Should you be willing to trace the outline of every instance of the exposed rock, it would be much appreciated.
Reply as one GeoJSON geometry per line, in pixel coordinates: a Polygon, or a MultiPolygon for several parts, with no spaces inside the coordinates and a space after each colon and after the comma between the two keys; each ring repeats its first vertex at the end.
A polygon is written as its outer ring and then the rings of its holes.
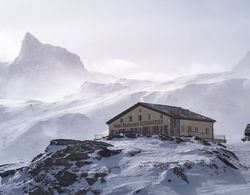
{"type": "Polygon", "coordinates": [[[33,162],[42,157],[44,155],[42,153],[38,155],[34,158],[33,159],[31,162],[33,162]]]}
{"type": "MultiPolygon", "coordinates": [[[[95,194],[106,193],[105,186],[110,186],[110,181],[116,180],[116,176],[121,181],[129,177],[134,177],[138,170],[139,179],[143,179],[144,171],[149,171],[159,175],[162,181],[176,185],[187,185],[195,180],[189,177],[196,177],[201,174],[207,174],[211,177],[218,174],[229,173],[224,170],[231,169],[236,169],[241,167],[237,156],[229,150],[215,144],[208,145],[199,138],[179,138],[155,135],[150,138],[141,137],[136,140],[127,138],[119,140],[111,141],[108,143],[97,141],[61,140],[52,140],[45,153],[37,156],[33,160],[30,164],[15,170],[11,170],[0,173],[0,177],[10,177],[2,180],[5,184],[4,189],[13,188],[13,193],[19,190],[26,194],[40,195],[67,194],[95,194]],[[124,174],[124,167],[128,167],[129,171],[124,174]],[[118,144],[113,147],[110,143],[118,144]],[[191,170],[195,174],[188,174],[191,170]],[[111,156],[121,154],[116,157],[111,156]],[[120,144],[118,141],[125,142],[120,144]],[[181,160],[178,159],[181,154],[181,160]],[[180,143],[185,142],[185,144],[180,143]]],[[[138,194],[148,193],[147,186],[142,186],[141,191],[137,188],[132,190],[131,193],[136,194],[136,190],[138,194]]],[[[144,184],[148,182],[148,180],[144,180],[144,184]]]]}
{"type": "Polygon", "coordinates": [[[225,148],[226,148],[226,146],[220,143],[217,144],[217,145],[222,147],[225,148]]]}
{"type": "Polygon", "coordinates": [[[98,178],[102,177],[101,178],[108,176],[107,175],[109,174],[105,172],[97,172],[96,174],[95,172],[95,177],[98,178]]]}
{"type": "Polygon", "coordinates": [[[108,157],[109,157],[113,155],[119,154],[121,151],[122,150],[112,150],[105,148],[102,149],[98,151],[98,155],[101,157],[105,157],[103,158],[108,157]]]}
{"type": "Polygon", "coordinates": [[[59,159],[54,159],[53,163],[54,163],[55,166],[65,166],[69,167],[73,165],[72,164],[71,162],[70,164],[68,159],[61,158],[57,158],[59,159]]]}
{"type": "Polygon", "coordinates": [[[133,149],[127,153],[127,155],[132,157],[142,152],[141,151],[141,150],[136,148],[134,149],[133,149]]]}
{"type": "Polygon", "coordinates": [[[36,188],[29,192],[29,195],[53,195],[53,194],[46,191],[38,187],[39,188],[36,188]]]}
{"type": "Polygon", "coordinates": [[[76,161],[75,163],[77,167],[83,167],[83,166],[92,164],[94,162],[88,161],[76,161]]]}
{"type": "Polygon", "coordinates": [[[173,141],[174,140],[173,137],[165,135],[159,135],[159,139],[162,140],[173,141]]]}
{"type": "Polygon", "coordinates": [[[179,167],[174,167],[173,172],[175,174],[179,177],[183,179],[185,182],[189,183],[189,182],[186,175],[184,174],[182,169],[179,167]]]}
{"type": "Polygon", "coordinates": [[[93,185],[97,180],[97,178],[93,178],[95,177],[91,178],[93,177],[87,177],[85,178],[87,182],[89,185],[93,185]]]}
{"type": "Polygon", "coordinates": [[[220,155],[216,156],[219,158],[217,159],[220,159],[223,163],[232,168],[237,169],[239,169],[234,165],[225,158],[224,158],[220,155]]]}
{"type": "Polygon", "coordinates": [[[88,176],[88,173],[84,172],[83,173],[82,172],[80,176],[85,178],[86,177],[88,176]]]}
{"type": "Polygon", "coordinates": [[[100,181],[103,185],[103,183],[107,183],[106,182],[105,178],[101,177],[103,178],[100,178],[100,181]]]}
{"type": "Polygon", "coordinates": [[[183,142],[186,142],[186,140],[182,138],[178,137],[177,137],[174,139],[177,144],[179,144],[183,142]]]}
{"type": "Polygon", "coordinates": [[[229,155],[229,158],[231,156],[236,159],[239,160],[237,156],[235,155],[236,154],[226,149],[221,148],[221,150],[225,153],[229,155]]]}
{"type": "Polygon", "coordinates": [[[72,152],[74,153],[70,153],[67,157],[64,158],[71,160],[69,161],[74,161],[85,160],[89,158],[87,154],[83,152],[72,152]]]}
{"type": "Polygon", "coordinates": [[[0,177],[4,178],[15,174],[16,172],[16,170],[7,170],[9,171],[2,172],[0,173],[0,177]]]}
{"type": "Polygon", "coordinates": [[[77,175],[68,171],[59,171],[55,176],[61,186],[68,186],[76,182],[77,180],[77,175]]]}
{"type": "Polygon", "coordinates": [[[86,189],[83,189],[79,190],[77,193],[76,191],[76,195],[84,195],[88,193],[90,191],[86,189]]]}

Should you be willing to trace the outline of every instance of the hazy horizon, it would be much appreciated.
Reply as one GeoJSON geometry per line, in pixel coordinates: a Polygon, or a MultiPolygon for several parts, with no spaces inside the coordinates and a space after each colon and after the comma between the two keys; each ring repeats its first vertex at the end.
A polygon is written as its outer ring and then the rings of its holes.
{"type": "Polygon", "coordinates": [[[23,37],[26,32],[30,32],[42,42],[63,47],[80,56],[87,69],[121,77],[155,80],[167,80],[178,76],[227,71],[237,64],[250,48],[250,28],[248,24],[250,16],[249,7],[250,3],[246,1],[200,1],[196,0],[188,1],[164,1],[160,0],[154,1],[135,1],[125,0],[117,1],[111,0],[105,1],[58,1],[33,1],[29,0],[19,1],[6,1],[0,0],[0,61],[12,61],[18,54],[23,37]]]}

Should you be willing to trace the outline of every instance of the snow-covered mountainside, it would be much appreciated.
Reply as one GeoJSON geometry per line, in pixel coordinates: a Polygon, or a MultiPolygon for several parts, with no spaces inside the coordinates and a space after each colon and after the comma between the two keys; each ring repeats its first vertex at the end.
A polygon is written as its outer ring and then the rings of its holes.
{"type": "Polygon", "coordinates": [[[78,89],[84,81],[94,80],[97,82],[101,82],[105,80],[113,81],[118,79],[116,77],[93,72],[88,72],[85,68],[79,56],[70,52],[63,48],[42,43],[30,33],[26,33],[22,42],[21,49],[17,58],[5,68],[7,73],[1,75],[0,87],[5,89],[1,91],[2,95],[7,98],[18,99],[20,98],[25,99],[46,99],[63,96],[78,89]]]}
{"type": "Polygon", "coordinates": [[[161,137],[156,136],[152,137],[122,138],[123,137],[99,141],[53,140],[47,148],[45,152],[36,157],[29,163],[25,166],[13,169],[13,165],[4,165],[0,167],[0,193],[5,194],[28,194],[32,195],[41,194],[101,194],[158,194],[225,194],[246,193],[249,189],[248,182],[242,173],[247,170],[245,166],[241,165],[236,155],[222,145],[211,144],[203,140],[196,138],[183,138],[161,137]],[[234,189],[239,185],[241,188],[234,189]]]}
{"type": "Polygon", "coordinates": [[[156,83],[149,81],[131,80],[89,71],[84,67],[79,57],[63,48],[41,43],[32,34],[26,33],[19,56],[11,63],[0,63],[0,160],[0,164],[14,162],[22,160],[29,160],[36,154],[42,152],[44,147],[48,145],[51,139],[66,138],[93,139],[95,134],[108,132],[105,122],[115,115],[139,101],[181,106],[217,120],[215,127],[215,134],[226,134],[229,143],[233,140],[238,142],[243,135],[244,128],[249,121],[250,109],[250,83],[248,71],[250,66],[249,53],[232,71],[220,73],[195,75],[176,79],[168,82],[156,83]]]}
{"type": "Polygon", "coordinates": [[[247,53],[241,61],[235,66],[233,70],[236,71],[244,71],[242,72],[246,71],[250,71],[250,51],[247,52],[247,53]]]}

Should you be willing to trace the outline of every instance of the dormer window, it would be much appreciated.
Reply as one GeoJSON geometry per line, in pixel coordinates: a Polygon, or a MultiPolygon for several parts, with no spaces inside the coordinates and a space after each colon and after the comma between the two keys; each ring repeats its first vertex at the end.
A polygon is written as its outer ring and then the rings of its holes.
{"type": "Polygon", "coordinates": [[[123,118],[120,118],[120,123],[123,123],[123,118]]]}
{"type": "Polygon", "coordinates": [[[132,122],[132,116],[129,116],[129,122],[132,122]]]}
{"type": "Polygon", "coordinates": [[[148,120],[151,120],[151,116],[152,115],[148,114],[148,120]]]}
{"type": "Polygon", "coordinates": [[[138,117],[138,121],[142,121],[142,116],[140,114],[138,117]]]}

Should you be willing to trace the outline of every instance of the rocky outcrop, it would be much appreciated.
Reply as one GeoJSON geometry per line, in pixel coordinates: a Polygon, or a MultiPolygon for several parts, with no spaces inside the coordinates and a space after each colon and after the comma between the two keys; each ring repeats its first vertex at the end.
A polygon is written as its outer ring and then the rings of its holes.
{"type": "Polygon", "coordinates": [[[47,195],[59,193],[70,194],[86,194],[87,192],[91,192],[95,194],[99,194],[101,190],[94,187],[94,184],[99,181],[99,183],[106,183],[105,177],[108,175],[108,169],[94,170],[89,173],[89,166],[95,161],[96,161],[119,154],[122,150],[117,150],[107,149],[113,145],[107,143],[95,141],[84,141],[61,139],[56,140],[52,140],[47,148],[45,154],[40,154],[32,160],[31,164],[28,166],[18,170],[10,170],[0,173],[2,179],[8,178],[18,174],[21,177],[26,174],[26,177],[21,179],[23,184],[22,186],[23,192],[32,195],[47,195]],[[86,186],[81,189],[72,189],[73,185],[86,186]]]}
{"type": "Polygon", "coordinates": [[[102,141],[85,141],[62,139],[52,140],[44,153],[35,157],[29,165],[21,167],[17,169],[9,169],[4,172],[0,165],[0,194],[22,194],[39,195],[72,194],[82,195],[89,194],[134,194],[148,194],[147,189],[157,189],[159,186],[165,189],[168,187],[178,189],[183,187],[188,188],[194,188],[201,185],[202,182],[211,181],[220,182],[222,178],[224,183],[229,177],[229,182],[232,182],[232,178],[236,178],[237,182],[241,180],[239,169],[242,167],[237,156],[223,145],[214,144],[197,137],[188,138],[186,137],[177,137],[150,135],[141,135],[137,134],[132,136],[120,135],[112,137],[108,137],[102,141]]]}

